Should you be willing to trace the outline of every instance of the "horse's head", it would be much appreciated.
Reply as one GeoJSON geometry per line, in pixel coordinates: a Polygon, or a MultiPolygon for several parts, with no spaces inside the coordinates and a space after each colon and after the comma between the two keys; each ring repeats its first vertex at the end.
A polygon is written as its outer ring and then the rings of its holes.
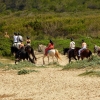
{"type": "Polygon", "coordinates": [[[45,45],[40,44],[38,47],[38,52],[44,52],[44,51],[46,47],[45,45]]]}
{"type": "Polygon", "coordinates": [[[100,49],[100,47],[96,45],[94,47],[94,53],[97,53],[100,49]]]}
{"type": "Polygon", "coordinates": [[[18,51],[19,49],[17,47],[13,46],[11,46],[11,55],[12,53],[15,57],[15,55],[18,51]]]}
{"type": "Polygon", "coordinates": [[[63,48],[63,54],[66,55],[64,54],[68,53],[69,48],[63,48]]]}

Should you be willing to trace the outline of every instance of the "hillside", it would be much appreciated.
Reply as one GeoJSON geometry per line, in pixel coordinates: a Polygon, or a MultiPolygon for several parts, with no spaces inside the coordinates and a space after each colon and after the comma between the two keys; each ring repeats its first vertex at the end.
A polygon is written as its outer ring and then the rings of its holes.
{"type": "Polygon", "coordinates": [[[48,0],[42,0],[41,2],[38,0],[23,0],[15,0],[12,2],[13,0],[0,0],[1,13],[0,14],[0,35],[1,40],[0,51],[0,55],[7,56],[11,55],[10,54],[10,46],[12,45],[13,41],[13,33],[16,32],[20,32],[21,34],[24,38],[24,43],[27,36],[31,37],[32,43],[32,48],[33,46],[36,50],[38,46],[38,44],[43,44],[47,45],[49,39],[51,39],[53,40],[55,44],[55,48],[58,48],[62,54],[63,50],[63,47],[69,47],[69,41],[70,38],[74,38],[75,42],[76,42],[76,46],[81,46],[81,40],[84,39],[87,43],[89,48],[93,51],[94,44],[100,45],[99,37],[100,39],[100,12],[99,7],[100,1],[96,0],[70,0],[54,0],[56,1],[48,0]],[[4,36],[5,32],[8,32],[10,39],[5,39],[4,36]]]}
{"type": "Polygon", "coordinates": [[[98,0],[69,0],[71,1],[67,0],[0,0],[0,12],[3,12],[7,10],[15,11],[26,10],[35,11],[35,12],[37,11],[42,12],[40,11],[45,12],[51,11],[58,12],[67,12],[76,11],[74,12],[80,11],[84,11],[89,9],[93,10],[91,9],[100,9],[100,1],[98,0]]]}

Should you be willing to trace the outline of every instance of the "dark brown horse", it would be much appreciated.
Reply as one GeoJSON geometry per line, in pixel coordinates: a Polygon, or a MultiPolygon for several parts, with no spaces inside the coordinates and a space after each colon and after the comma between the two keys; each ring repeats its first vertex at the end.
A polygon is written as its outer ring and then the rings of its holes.
{"type": "Polygon", "coordinates": [[[79,53],[79,49],[82,49],[80,47],[76,47],[75,50],[75,54],[78,58],[78,61],[81,57],[82,61],[84,58],[91,58],[89,57],[93,54],[92,53],[89,49],[83,49],[80,54],[81,55],[79,58],[78,53],[79,55],[78,51],[79,53]]]}
{"type": "Polygon", "coordinates": [[[91,58],[89,57],[93,54],[92,53],[89,49],[86,49],[82,50],[80,55],[81,55],[79,58],[78,54],[79,56],[79,49],[82,49],[79,47],[75,47],[75,49],[73,49],[69,52],[68,52],[69,64],[71,61],[72,56],[76,61],[78,59],[79,61],[80,57],[83,61],[84,58],[91,58]],[[77,57],[77,58],[76,59],[76,57],[77,57]]]}
{"type": "Polygon", "coordinates": [[[69,50],[69,48],[63,48],[63,54],[65,55],[67,53],[69,60],[69,64],[71,62],[71,58],[75,58],[73,59],[77,60],[76,56],[78,55],[78,50],[81,48],[77,47],[74,49],[69,50]]]}
{"type": "Polygon", "coordinates": [[[63,52],[64,56],[66,54],[68,54],[68,52],[69,48],[63,48],[63,52]]]}
{"type": "Polygon", "coordinates": [[[35,62],[37,58],[35,57],[34,50],[31,46],[24,46],[26,47],[20,50],[16,47],[12,46],[11,49],[11,53],[14,54],[15,54],[15,65],[17,61],[18,62],[21,60],[25,60],[26,59],[32,62],[32,63],[36,63],[35,62]],[[31,54],[32,58],[30,56],[31,54]]]}

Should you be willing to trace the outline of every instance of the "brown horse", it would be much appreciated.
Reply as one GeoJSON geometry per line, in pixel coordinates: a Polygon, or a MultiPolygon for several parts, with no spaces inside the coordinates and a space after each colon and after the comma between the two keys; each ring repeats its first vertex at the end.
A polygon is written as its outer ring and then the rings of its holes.
{"type": "Polygon", "coordinates": [[[93,54],[92,53],[89,49],[84,49],[82,50],[80,55],[81,55],[79,58],[78,53],[79,55],[78,51],[79,53],[79,49],[82,49],[80,47],[76,47],[75,50],[75,55],[77,55],[79,61],[80,57],[83,61],[84,58],[91,58],[89,57],[93,54]]]}
{"type": "Polygon", "coordinates": [[[72,56],[76,61],[78,58],[78,61],[81,57],[82,61],[84,58],[91,58],[89,57],[93,54],[92,53],[89,49],[85,49],[81,51],[81,56],[79,58],[78,53],[79,55],[79,49],[82,49],[79,47],[75,47],[75,49],[71,50],[68,54],[69,62],[70,64],[72,56]],[[77,57],[77,58],[76,59],[76,57],[77,57]]]}
{"type": "Polygon", "coordinates": [[[28,60],[32,62],[32,63],[36,63],[34,62],[38,59],[35,57],[34,50],[31,46],[26,46],[22,49],[20,50],[16,47],[15,46],[11,46],[11,54],[14,54],[15,58],[15,65],[17,61],[18,63],[19,61],[27,59],[28,60]],[[31,54],[32,57],[30,57],[31,54]]]}

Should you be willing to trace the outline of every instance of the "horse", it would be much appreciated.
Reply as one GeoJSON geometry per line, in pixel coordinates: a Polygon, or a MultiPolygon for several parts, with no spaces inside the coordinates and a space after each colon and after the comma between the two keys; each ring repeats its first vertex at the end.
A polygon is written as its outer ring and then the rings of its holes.
{"type": "Polygon", "coordinates": [[[68,52],[69,64],[71,61],[72,56],[75,60],[79,59],[78,60],[81,58],[82,61],[84,58],[91,58],[89,57],[93,54],[92,53],[89,49],[85,49],[81,51],[81,55],[79,58],[78,54],[79,56],[79,49],[82,49],[79,47],[74,47],[76,48],[71,50],[68,52]],[[76,57],[77,57],[77,58],[76,59],[76,57]]]}
{"type": "Polygon", "coordinates": [[[11,46],[11,54],[15,56],[15,54],[20,50],[15,46],[11,46]]]}
{"type": "Polygon", "coordinates": [[[98,56],[100,56],[100,47],[96,45],[94,47],[94,53],[97,53],[98,56]]]}
{"type": "MultiPolygon", "coordinates": [[[[49,64],[49,56],[51,56],[53,60],[54,63],[54,57],[56,57],[58,63],[58,59],[62,60],[61,59],[59,55],[59,53],[57,49],[52,49],[50,50],[49,50],[47,55],[48,61],[49,64]]],[[[38,46],[38,52],[43,52],[44,56],[43,57],[43,64],[45,64],[44,58],[46,57],[45,52],[46,46],[41,44],[41,45],[38,46]]]]}
{"type": "Polygon", "coordinates": [[[32,62],[32,63],[36,63],[35,62],[37,59],[35,56],[33,48],[30,46],[25,46],[25,48],[20,50],[16,47],[15,46],[11,46],[11,54],[14,54],[15,58],[15,65],[17,61],[18,63],[19,61],[27,59],[28,60],[32,62]],[[32,55],[32,58],[34,59],[31,59],[30,55],[32,55]]]}
{"type": "Polygon", "coordinates": [[[91,50],[87,49],[83,49],[80,54],[82,56],[78,56],[79,54],[79,49],[82,49],[80,47],[76,47],[75,50],[75,54],[78,58],[79,61],[80,57],[82,61],[84,58],[89,58],[89,60],[92,54],[91,50]]]}
{"type": "Polygon", "coordinates": [[[67,52],[67,54],[69,59],[69,64],[71,61],[72,56],[75,60],[77,60],[74,49],[69,50],[71,49],[69,48],[64,48],[63,51],[64,56],[67,52]]]}
{"type": "Polygon", "coordinates": [[[16,63],[16,62],[20,62],[22,60],[26,60],[24,59],[28,60],[28,59],[32,62],[31,58],[30,60],[29,57],[29,56],[27,52],[26,53],[25,49],[21,49],[23,50],[17,50],[19,51],[15,53],[15,65],[16,63]]]}
{"type": "Polygon", "coordinates": [[[66,52],[68,55],[68,52],[69,48],[63,48],[63,53],[65,56],[66,52]]]}
{"type": "Polygon", "coordinates": [[[26,47],[25,45],[25,51],[29,54],[27,55],[32,55],[33,59],[33,61],[36,61],[38,59],[35,57],[34,50],[31,46],[27,45],[26,47]]]}

